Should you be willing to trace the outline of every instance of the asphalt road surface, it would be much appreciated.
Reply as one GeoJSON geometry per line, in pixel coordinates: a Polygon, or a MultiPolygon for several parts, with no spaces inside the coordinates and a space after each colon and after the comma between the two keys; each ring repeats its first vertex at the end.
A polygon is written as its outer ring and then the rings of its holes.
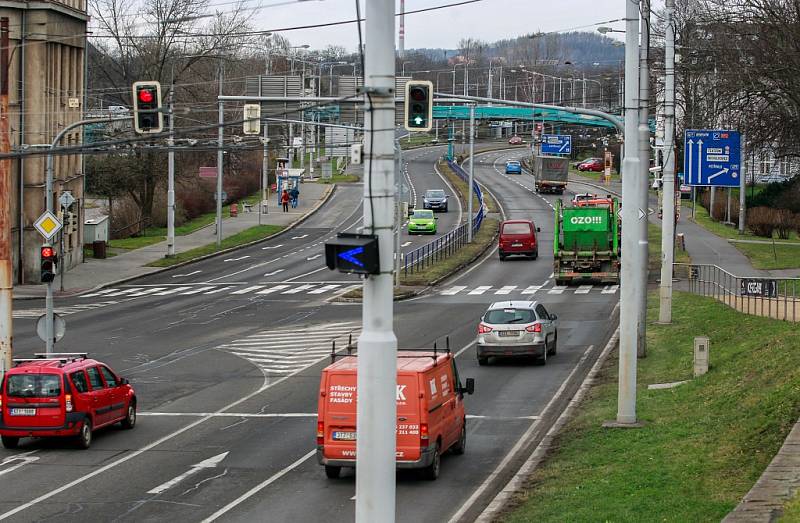
{"type": "MultiPolygon", "coordinates": [[[[138,393],[140,417],[135,430],[99,430],[90,451],[82,451],[61,440],[24,440],[16,451],[0,450],[0,518],[15,521],[318,521],[353,521],[355,479],[349,470],[339,480],[329,480],[314,458],[317,397],[320,371],[327,364],[333,340],[339,348],[360,333],[361,305],[337,303],[331,299],[360,281],[324,268],[323,242],[337,232],[361,226],[362,186],[340,186],[330,202],[298,228],[262,244],[89,295],[56,302],[68,322],[67,335],[56,347],[63,352],[87,351],[131,380],[138,393]]],[[[499,260],[495,249],[472,267],[420,297],[395,304],[394,328],[401,348],[443,346],[446,336],[457,356],[461,377],[475,377],[476,393],[466,399],[468,418],[467,452],[461,456],[444,456],[440,479],[430,483],[405,470],[397,475],[398,520],[441,522],[457,516],[469,521],[492,498],[509,474],[500,462],[519,460],[519,454],[510,454],[522,436],[545,431],[614,329],[610,319],[619,296],[615,286],[554,287],[552,276],[553,197],[535,195],[530,175],[503,175],[503,162],[524,150],[481,154],[475,166],[476,177],[498,199],[507,218],[532,217],[541,228],[539,260],[499,260]],[[558,353],[543,366],[530,362],[499,362],[480,368],[475,358],[474,341],[479,317],[490,303],[508,299],[538,299],[559,316],[558,353]]],[[[42,349],[32,329],[42,303],[28,301],[15,314],[15,351],[20,358],[42,349]]],[[[409,175],[417,190],[442,187],[431,163],[442,151],[423,149],[407,155],[409,175]]],[[[444,231],[458,224],[456,209],[438,222],[444,231]]]]}

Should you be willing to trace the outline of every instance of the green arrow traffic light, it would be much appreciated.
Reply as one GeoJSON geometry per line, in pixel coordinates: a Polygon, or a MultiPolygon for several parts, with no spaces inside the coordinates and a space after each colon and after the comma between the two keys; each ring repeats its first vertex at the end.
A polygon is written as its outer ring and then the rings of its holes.
{"type": "Polygon", "coordinates": [[[431,128],[432,117],[433,97],[434,94],[433,85],[430,81],[410,81],[406,83],[404,104],[405,108],[405,128],[410,131],[429,131],[431,128]]]}

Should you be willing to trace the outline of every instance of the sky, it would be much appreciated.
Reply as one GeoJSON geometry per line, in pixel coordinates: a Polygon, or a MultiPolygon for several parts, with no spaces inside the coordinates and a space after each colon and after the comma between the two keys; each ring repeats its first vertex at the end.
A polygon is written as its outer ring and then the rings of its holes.
{"type": "MultiPolygon", "coordinates": [[[[569,30],[596,31],[597,25],[607,25],[616,29],[624,29],[623,22],[602,24],[607,21],[624,18],[625,0],[483,0],[476,3],[418,14],[410,14],[405,17],[406,33],[405,48],[457,48],[460,39],[466,37],[489,41],[516,37],[538,31],[548,32],[569,30]]],[[[261,0],[262,9],[252,16],[251,22],[256,30],[268,30],[313,24],[356,19],[354,0],[309,0],[301,1],[261,0]]],[[[357,48],[357,30],[355,24],[337,26],[280,32],[294,45],[308,44],[314,49],[321,49],[330,44],[343,46],[350,52],[357,48]]],[[[459,0],[405,0],[406,11],[454,3],[459,0]]],[[[225,0],[211,0],[211,8],[225,9],[222,4],[231,5],[225,0]]],[[[244,0],[247,7],[258,5],[258,0],[244,0]]],[[[611,32],[610,36],[621,39],[625,34],[611,32]]],[[[362,0],[362,16],[364,16],[364,0],[362,0]]]]}

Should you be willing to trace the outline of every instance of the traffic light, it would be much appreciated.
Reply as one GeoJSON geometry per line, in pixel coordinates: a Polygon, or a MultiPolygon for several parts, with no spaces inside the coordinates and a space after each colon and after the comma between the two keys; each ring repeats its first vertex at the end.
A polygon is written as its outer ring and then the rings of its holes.
{"type": "Polygon", "coordinates": [[[246,135],[256,135],[260,134],[260,124],[261,108],[260,104],[244,104],[244,124],[243,133],[246,135]]]}
{"type": "Polygon", "coordinates": [[[432,127],[433,113],[433,96],[434,94],[433,83],[429,81],[408,81],[405,87],[404,111],[405,117],[404,121],[405,129],[409,131],[430,131],[432,127]]]}
{"type": "Polygon", "coordinates": [[[68,234],[76,232],[78,229],[77,216],[74,212],[66,211],[64,214],[64,231],[68,234]]]}
{"type": "Polygon", "coordinates": [[[156,81],[137,81],[133,85],[134,128],[136,133],[140,134],[161,133],[164,126],[164,117],[161,111],[162,107],[161,100],[161,90],[160,83],[156,81]]]}
{"type": "Polygon", "coordinates": [[[339,233],[334,241],[325,243],[326,263],[329,269],[345,273],[366,274],[380,274],[377,236],[369,235],[345,233],[339,233]]]}
{"type": "Polygon", "coordinates": [[[55,249],[49,244],[42,244],[40,251],[40,258],[41,280],[42,283],[49,283],[53,281],[55,277],[57,264],[58,261],[55,249]]]}

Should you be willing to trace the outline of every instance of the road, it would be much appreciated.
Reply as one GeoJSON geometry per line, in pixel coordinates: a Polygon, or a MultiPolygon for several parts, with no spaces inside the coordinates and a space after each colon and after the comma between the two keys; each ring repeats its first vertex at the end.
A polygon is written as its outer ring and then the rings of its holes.
{"type": "MultiPolygon", "coordinates": [[[[361,305],[332,302],[330,298],[358,282],[355,278],[322,269],[322,243],[338,231],[360,226],[361,185],[339,187],[330,203],[301,226],[273,240],[223,256],[142,279],[111,291],[58,303],[67,316],[68,334],[56,347],[63,351],[88,351],[131,380],[139,394],[140,422],[134,431],[100,430],[90,451],[79,451],[62,441],[25,440],[17,451],[0,450],[0,517],[12,520],[114,521],[317,521],[353,521],[353,473],[329,481],[313,457],[318,381],[334,340],[339,348],[359,334],[361,305]]],[[[524,434],[544,432],[613,330],[610,318],[619,297],[615,287],[559,288],[552,286],[552,253],[541,247],[539,260],[499,260],[494,250],[476,265],[420,297],[395,304],[394,324],[400,347],[442,347],[447,336],[457,357],[461,376],[476,378],[476,394],[467,398],[468,438],[466,455],[443,457],[441,477],[434,483],[422,481],[409,471],[398,474],[398,520],[403,521],[448,521],[469,499],[476,502],[462,515],[469,520],[495,493],[508,473],[497,468],[524,434]],[[558,352],[544,367],[525,362],[502,362],[479,368],[473,346],[478,319],[491,301],[524,298],[541,300],[560,320],[558,352]]],[[[552,198],[534,195],[530,176],[504,176],[501,164],[523,150],[483,154],[475,169],[476,177],[496,196],[507,217],[532,217],[542,229],[539,237],[542,247],[552,242],[552,198]]],[[[439,153],[425,148],[409,159],[409,172],[416,187],[438,183],[428,162],[439,153]]],[[[17,356],[28,355],[42,345],[31,333],[35,311],[22,318],[17,310],[15,346],[17,356]]],[[[455,225],[457,213],[449,212],[444,227],[455,225]]]]}

